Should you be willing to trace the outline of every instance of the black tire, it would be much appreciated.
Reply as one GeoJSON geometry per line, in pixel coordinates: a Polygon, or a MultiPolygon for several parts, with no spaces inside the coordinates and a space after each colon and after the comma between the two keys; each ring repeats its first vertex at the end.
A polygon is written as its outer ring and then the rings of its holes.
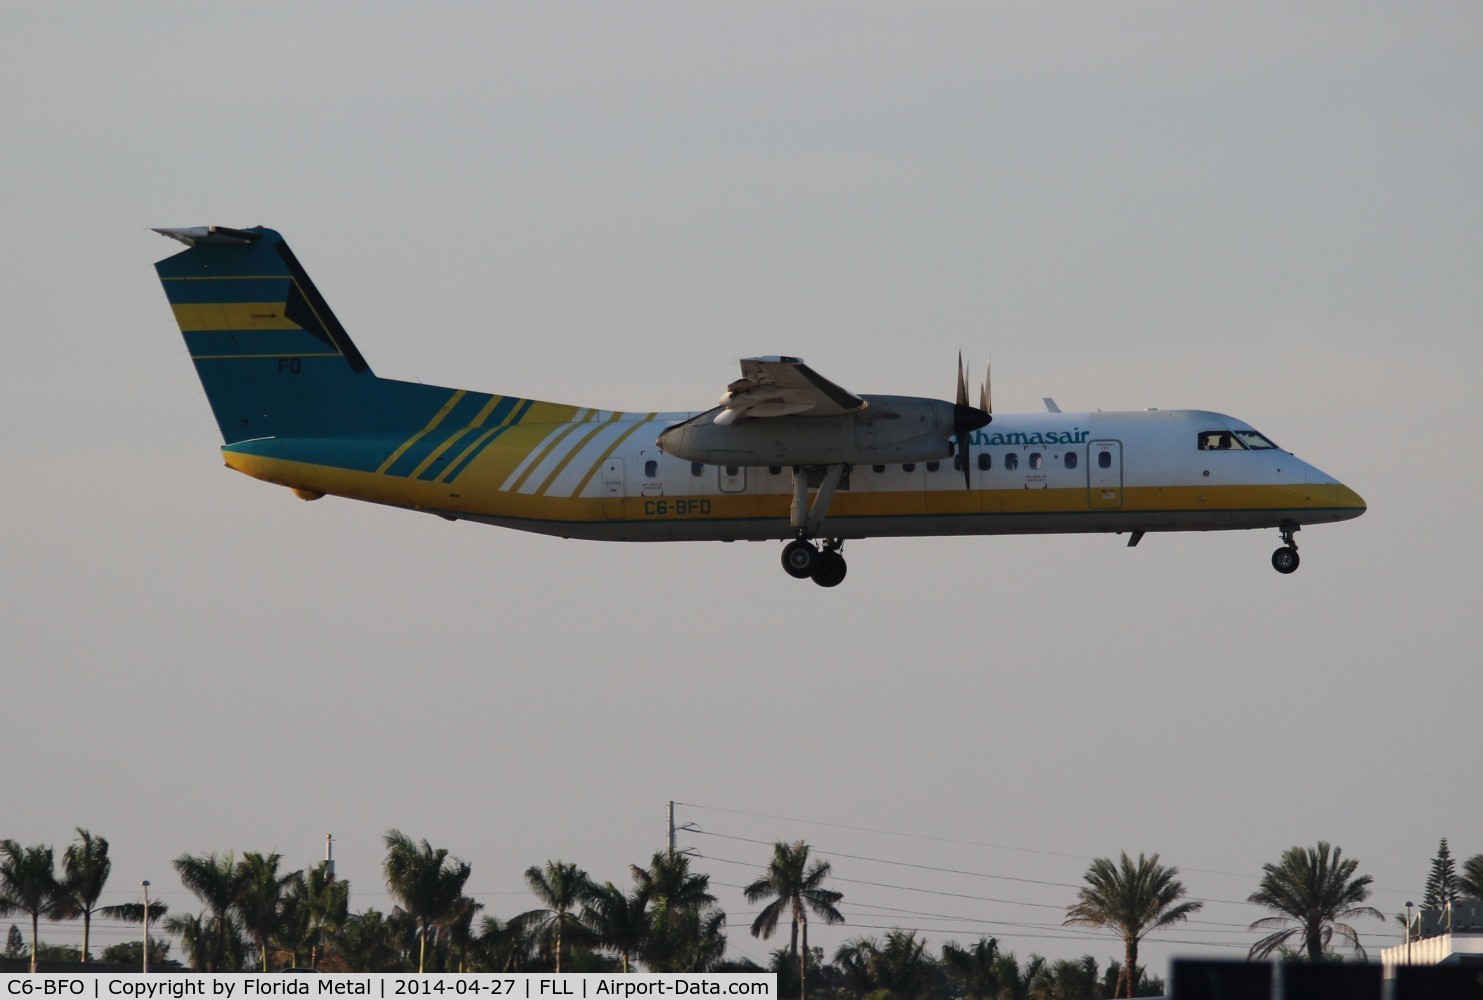
{"type": "Polygon", "coordinates": [[[1298,569],[1300,562],[1298,551],[1295,547],[1284,546],[1277,549],[1272,556],[1272,565],[1276,571],[1285,575],[1293,573],[1298,569]]]}
{"type": "Polygon", "coordinates": [[[847,571],[847,567],[844,557],[837,552],[827,550],[819,553],[816,566],[812,577],[815,583],[822,587],[835,587],[844,580],[847,571]]]}
{"type": "Polygon", "coordinates": [[[790,576],[799,579],[806,579],[812,577],[818,564],[820,553],[812,544],[802,539],[798,539],[786,545],[782,553],[782,566],[790,576]]]}

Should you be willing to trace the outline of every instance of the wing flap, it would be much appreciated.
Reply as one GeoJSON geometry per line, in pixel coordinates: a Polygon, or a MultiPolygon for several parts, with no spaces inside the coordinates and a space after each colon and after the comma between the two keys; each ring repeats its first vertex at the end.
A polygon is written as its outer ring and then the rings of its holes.
{"type": "Polygon", "coordinates": [[[816,373],[798,357],[772,356],[741,359],[742,378],[731,383],[719,401],[723,409],[714,419],[714,423],[725,426],[744,418],[768,418],[792,415],[819,416],[823,417],[843,415],[864,408],[865,401],[816,373]]]}

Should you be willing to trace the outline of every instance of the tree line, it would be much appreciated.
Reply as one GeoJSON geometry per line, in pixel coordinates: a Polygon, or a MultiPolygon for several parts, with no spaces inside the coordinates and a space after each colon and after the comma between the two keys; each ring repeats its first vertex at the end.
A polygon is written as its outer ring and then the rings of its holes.
{"type": "MultiPolygon", "coordinates": [[[[172,864],[181,882],[203,906],[196,914],[170,914],[162,903],[98,906],[111,869],[107,840],[80,828],[57,868],[52,847],[0,841],[0,915],[28,915],[32,969],[44,953],[38,935],[40,919],[82,920],[83,938],[75,958],[88,962],[92,916],[156,926],[166,933],[151,943],[151,967],[166,965],[173,937],[191,969],[210,972],[288,968],[372,972],[626,972],[638,966],[657,972],[768,971],[777,972],[782,996],[891,1000],[894,996],[976,1000],[1078,1000],[1159,995],[1165,986],[1138,963],[1139,945],[1150,933],[1184,922],[1203,907],[1157,854],[1094,859],[1065,915],[1064,925],[1101,927],[1118,935],[1124,946],[1122,961],[1020,959],[986,936],[965,947],[950,941],[934,954],[914,929],[850,939],[830,957],[808,943],[809,919],[839,925],[842,893],[828,887],[831,864],[812,856],[806,842],[776,843],[765,867],[742,893],[760,907],[748,931],[766,941],[787,923],[788,946],[771,952],[768,966],[726,957],[726,915],[685,853],[656,852],[646,865],[630,865],[628,887],[595,879],[575,864],[555,859],[526,869],[524,880],[539,905],[506,920],[490,914],[465,891],[472,867],[446,851],[392,829],[385,834],[384,882],[396,905],[389,911],[349,912],[350,882],[334,877],[328,864],[287,872],[278,853],[181,854],[172,864]]],[[[1249,901],[1274,913],[1250,925],[1265,935],[1250,947],[1250,957],[1329,958],[1335,936],[1365,957],[1350,919],[1383,916],[1365,903],[1371,881],[1339,848],[1321,841],[1314,847],[1295,846],[1268,865],[1249,901]]],[[[1470,859],[1456,876],[1443,840],[1441,859],[1432,863],[1439,893],[1483,898],[1483,855],[1470,859]]],[[[140,963],[142,941],[105,949],[104,960],[140,963]]],[[[23,949],[21,930],[13,925],[5,952],[14,958],[23,949]]]]}

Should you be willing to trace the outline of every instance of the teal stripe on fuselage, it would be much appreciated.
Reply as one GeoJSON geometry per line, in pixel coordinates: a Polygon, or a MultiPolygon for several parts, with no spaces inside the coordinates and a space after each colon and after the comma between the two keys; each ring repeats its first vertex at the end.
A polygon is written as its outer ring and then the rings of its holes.
{"type": "MultiPolygon", "coordinates": [[[[388,476],[409,476],[437,449],[452,435],[468,425],[493,397],[485,393],[466,392],[436,427],[424,434],[406,450],[386,472],[388,476]]],[[[446,450],[429,469],[440,467],[451,458],[446,450]]]]}
{"type": "MultiPolygon", "coordinates": [[[[518,425],[534,401],[526,399],[512,399],[505,402],[518,403],[518,408],[505,426],[498,426],[503,417],[486,421],[486,428],[492,427],[496,428],[494,433],[490,435],[475,449],[445,473],[442,479],[443,483],[451,483],[486,449],[505,432],[518,425]]],[[[457,450],[450,448],[450,453],[457,450]]]]}
{"type": "Polygon", "coordinates": [[[479,451],[486,442],[480,442],[481,436],[486,434],[492,429],[498,429],[497,433],[502,433],[501,424],[515,407],[523,401],[517,397],[502,397],[479,426],[466,426],[456,431],[450,440],[446,435],[442,440],[447,443],[441,446],[444,451],[417,476],[420,480],[432,482],[448,472],[450,462],[456,461],[471,444],[480,441],[479,451]]]}

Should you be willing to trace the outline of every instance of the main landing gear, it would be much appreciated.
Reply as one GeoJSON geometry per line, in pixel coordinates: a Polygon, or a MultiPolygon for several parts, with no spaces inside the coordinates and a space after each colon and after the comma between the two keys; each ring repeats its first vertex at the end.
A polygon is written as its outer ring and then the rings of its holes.
{"type": "Polygon", "coordinates": [[[843,542],[839,539],[826,539],[821,550],[805,537],[800,536],[784,547],[781,563],[788,574],[799,579],[810,578],[821,587],[835,587],[844,580],[847,570],[847,565],[841,553],[843,542]]]}
{"type": "Polygon", "coordinates": [[[811,578],[821,587],[835,587],[844,580],[848,568],[841,553],[843,542],[840,538],[826,538],[821,548],[816,548],[811,539],[819,534],[830,502],[845,470],[844,465],[831,465],[825,469],[812,503],[808,496],[807,469],[795,466],[792,471],[794,492],[789,521],[795,533],[795,539],[786,545],[782,554],[782,564],[788,574],[799,579],[811,578]]]}
{"type": "Polygon", "coordinates": [[[1293,573],[1298,569],[1300,562],[1297,546],[1292,536],[1300,527],[1296,525],[1282,526],[1279,530],[1284,545],[1276,550],[1272,556],[1272,566],[1280,573],[1285,575],[1293,573]]]}

